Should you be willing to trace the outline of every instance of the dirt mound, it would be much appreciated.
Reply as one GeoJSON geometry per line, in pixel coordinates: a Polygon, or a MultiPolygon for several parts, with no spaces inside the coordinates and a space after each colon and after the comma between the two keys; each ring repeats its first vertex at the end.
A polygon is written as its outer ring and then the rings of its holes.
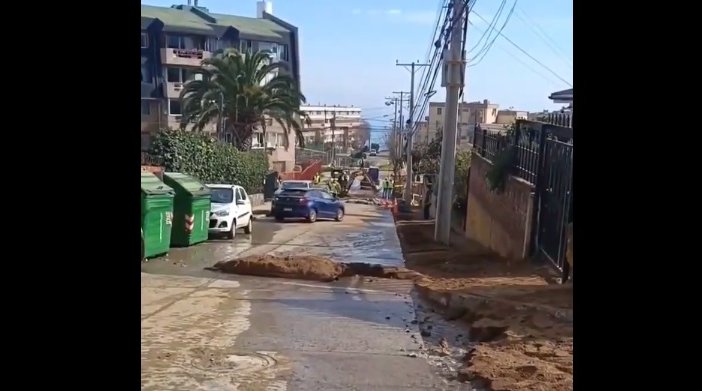
{"type": "Polygon", "coordinates": [[[309,256],[289,256],[263,255],[261,256],[252,256],[226,261],[218,262],[212,269],[226,273],[271,277],[310,280],[327,282],[332,281],[338,278],[344,270],[343,265],[334,262],[325,257],[309,256]]]}
{"type": "Polygon", "coordinates": [[[308,280],[327,282],[335,280],[341,277],[347,277],[358,275],[380,278],[401,279],[408,279],[417,280],[423,277],[420,273],[404,268],[390,267],[377,264],[359,263],[337,263],[325,257],[306,255],[289,255],[285,256],[275,255],[263,255],[261,256],[251,256],[217,263],[211,269],[225,273],[308,280]]]}
{"type": "Polygon", "coordinates": [[[344,271],[340,277],[346,277],[355,275],[359,275],[371,277],[408,280],[417,280],[423,278],[423,275],[415,271],[404,268],[384,266],[379,264],[357,263],[343,263],[344,271]]]}

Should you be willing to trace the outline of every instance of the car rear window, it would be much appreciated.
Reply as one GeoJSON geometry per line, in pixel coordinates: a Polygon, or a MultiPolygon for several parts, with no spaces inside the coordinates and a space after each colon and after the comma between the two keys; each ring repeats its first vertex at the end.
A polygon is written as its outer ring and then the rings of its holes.
{"type": "Polygon", "coordinates": [[[307,192],[307,190],[301,189],[286,189],[288,190],[284,190],[280,195],[285,196],[304,196],[307,192]]]}

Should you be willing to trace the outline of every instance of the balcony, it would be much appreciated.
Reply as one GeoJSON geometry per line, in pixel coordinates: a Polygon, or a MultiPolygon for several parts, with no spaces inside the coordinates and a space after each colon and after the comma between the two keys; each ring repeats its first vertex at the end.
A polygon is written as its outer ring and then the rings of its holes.
{"type": "Polygon", "coordinates": [[[177,82],[167,82],[163,84],[163,93],[166,98],[179,98],[181,92],[183,88],[185,83],[177,82]]]}
{"type": "Polygon", "coordinates": [[[180,49],[164,48],[160,50],[161,56],[161,61],[163,65],[172,65],[200,67],[202,60],[209,58],[213,55],[211,52],[198,49],[180,49]]]}

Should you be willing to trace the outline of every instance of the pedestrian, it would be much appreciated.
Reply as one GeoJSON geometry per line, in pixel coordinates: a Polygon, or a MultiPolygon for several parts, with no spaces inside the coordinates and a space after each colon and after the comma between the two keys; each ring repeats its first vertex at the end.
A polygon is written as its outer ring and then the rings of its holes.
{"type": "Polygon", "coordinates": [[[424,196],[423,201],[424,205],[423,210],[424,219],[427,220],[430,218],[431,199],[432,195],[432,187],[427,185],[427,189],[424,196]]]}
{"type": "Polygon", "coordinates": [[[392,175],[388,181],[388,199],[391,200],[394,198],[394,179],[392,175]]]}
{"type": "Polygon", "coordinates": [[[388,191],[389,189],[389,182],[387,178],[384,178],[382,182],[382,197],[387,200],[389,197],[388,191]]]}

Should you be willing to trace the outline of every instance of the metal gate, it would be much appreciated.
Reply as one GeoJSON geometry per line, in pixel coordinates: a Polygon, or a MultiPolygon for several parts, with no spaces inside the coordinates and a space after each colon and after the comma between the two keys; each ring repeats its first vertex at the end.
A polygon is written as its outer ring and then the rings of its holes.
{"type": "Polygon", "coordinates": [[[536,255],[546,258],[562,273],[562,280],[566,280],[569,272],[566,260],[566,226],[572,218],[570,212],[572,195],[573,129],[551,125],[543,125],[541,135],[541,143],[538,172],[536,183],[536,226],[534,231],[536,255]]]}

